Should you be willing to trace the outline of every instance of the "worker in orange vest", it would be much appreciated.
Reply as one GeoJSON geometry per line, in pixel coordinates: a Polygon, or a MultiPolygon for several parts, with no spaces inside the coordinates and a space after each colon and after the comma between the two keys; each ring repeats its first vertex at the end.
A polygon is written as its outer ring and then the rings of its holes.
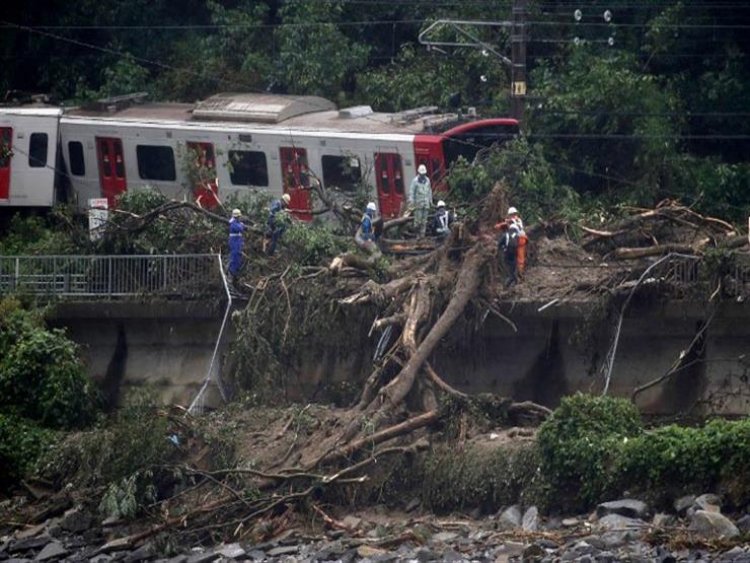
{"type": "Polygon", "coordinates": [[[506,282],[506,287],[510,287],[518,282],[519,277],[522,277],[525,270],[527,237],[524,230],[523,222],[518,211],[515,207],[509,207],[505,220],[494,226],[502,232],[498,241],[498,248],[503,254],[508,270],[508,278],[506,282]]]}

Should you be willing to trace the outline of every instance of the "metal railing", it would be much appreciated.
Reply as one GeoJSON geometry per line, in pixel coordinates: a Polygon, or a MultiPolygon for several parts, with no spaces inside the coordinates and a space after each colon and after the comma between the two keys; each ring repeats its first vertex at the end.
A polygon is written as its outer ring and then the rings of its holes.
{"type": "Polygon", "coordinates": [[[174,298],[191,299],[218,293],[223,290],[221,256],[216,254],[198,254],[194,255],[149,255],[115,256],[82,255],[32,256],[0,256],[0,295],[15,293],[54,297],[114,298],[144,296],[156,296],[174,298]]]}

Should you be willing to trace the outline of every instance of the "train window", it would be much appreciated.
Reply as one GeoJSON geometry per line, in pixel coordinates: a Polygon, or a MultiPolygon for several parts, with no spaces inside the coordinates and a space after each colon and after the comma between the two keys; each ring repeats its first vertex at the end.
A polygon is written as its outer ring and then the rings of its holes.
{"type": "Polygon", "coordinates": [[[82,143],[77,141],[70,141],[68,144],[70,168],[72,174],[78,176],[85,176],[85,164],[82,143]]]}
{"type": "Polygon", "coordinates": [[[359,159],[351,156],[345,156],[323,155],[322,160],[323,180],[326,188],[337,188],[343,191],[347,191],[352,192],[356,190],[361,179],[361,168],[359,159]]]}
{"type": "Polygon", "coordinates": [[[232,185],[251,186],[260,186],[264,187],[269,185],[267,162],[265,153],[261,151],[229,151],[230,177],[232,185]]]}
{"type": "Polygon", "coordinates": [[[32,133],[30,137],[28,161],[30,167],[42,167],[46,166],[47,162],[48,136],[46,133],[32,133]]]}
{"type": "Polygon", "coordinates": [[[140,178],[145,180],[168,181],[174,181],[176,178],[176,172],[173,148],[166,146],[137,145],[136,149],[138,169],[140,178]]]}

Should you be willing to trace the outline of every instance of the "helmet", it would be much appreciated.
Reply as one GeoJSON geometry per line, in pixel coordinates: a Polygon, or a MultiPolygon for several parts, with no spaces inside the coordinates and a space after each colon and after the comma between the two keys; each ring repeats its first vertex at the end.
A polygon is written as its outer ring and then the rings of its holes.
{"type": "Polygon", "coordinates": [[[517,214],[519,213],[516,207],[510,207],[507,214],[508,216],[512,215],[517,214]]]}
{"type": "Polygon", "coordinates": [[[423,175],[427,173],[427,169],[425,165],[424,164],[420,164],[417,170],[418,172],[418,174],[423,175]]]}
{"type": "Polygon", "coordinates": [[[376,211],[376,204],[373,202],[369,202],[366,207],[367,210],[372,211],[376,211]]]}
{"type": "Polygon", "coordinates": [[[443,200],[439,200],[437,204],[437,206],[438,208],[443,207],[445,207],[446,204],[445,203],[443,200]]]}
{"type": "Polygon", "coordinates": [[[232,210],[232,217],[239,217],[241,216],[241,212],[240,210],[235,208],[235,209],[232,210]]]}
{"type": "Polygon", "coordinates": [[[285,204],[289,204],[291,200],[291,196],[290,195],[285,193],[285,194],[282,195],[282,199],[285,204]]]}

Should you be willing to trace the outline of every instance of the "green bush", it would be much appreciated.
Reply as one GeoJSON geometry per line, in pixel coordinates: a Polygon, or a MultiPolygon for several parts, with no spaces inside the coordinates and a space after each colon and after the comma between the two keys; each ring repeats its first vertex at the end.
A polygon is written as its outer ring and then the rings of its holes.
{"type": "Polygon", "coordinates": [[[31,421],[12,415],[0,413],[0,485],[6,486],[19,480],[32,469],[37,459],[52,443],[55,438],[55,433],[51,430],[42,428],[31,421]]]}
{"type": "Polygon", "coordinates": [[[96,412],[95,392],[78,357],[78,347],[59,329],[46,329],[39,314],[21,309],[17,302],[5,300],[2,309],[4,314],[0,318],[0,406],[5,410],[38,422],[43,426],[51,428],[78,428],[92,423],[96,412]]]}
{"type": "Polygon", "coordinates": [[[59,485],[69,482],[82,486],[117,484],[146,468],[168,463],[175,452],[175,447],[168,439],[167,418],[159,415],[156,406],[149,396],[148,391],[144,391],[127,397],[125,405],[112,419],[102,426],[89,431],[70,435],[67,439],[56,446],[40,464],[40,470],[44,476],[59,485]]]}
{"type": "Polygon", "coordinates": [[[563,399],[561,404],[541,427],[538,436],[538,443],[542,474],[555,494],[552,505],[561,505],[568,509],[584,509],[611,494],[613,485],[612,470],[617,461],[622,444],[630,437],[637,436],[643,431],[638,411],[629,401],[608,397],[597,397],[578,394],[563,399]]]}

